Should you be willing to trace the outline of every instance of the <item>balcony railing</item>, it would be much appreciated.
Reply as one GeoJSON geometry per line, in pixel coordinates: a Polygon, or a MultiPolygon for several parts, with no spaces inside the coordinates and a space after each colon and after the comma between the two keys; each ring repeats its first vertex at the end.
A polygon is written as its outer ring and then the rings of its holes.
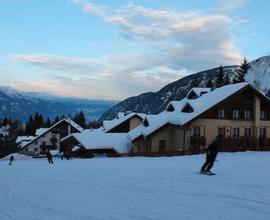
{"type": "Polygon", "coordinates": [[[204,136],[195,136],[195,135],[190,137],[190,146],[191,146],[189,150],[188,151],[193,154],[198,153],[200,153],[204,151],[206,144],[206,137],[204,136]]]}
{"type": "Polygon", "coordinates": [[[245,151],[249,150],[254,151],[270,151],[270,138],[258,138],[253,136],[251,137],[241,137],[237,138],[233,137],[219,137],[219,151],[228,152],[245,151]]]}

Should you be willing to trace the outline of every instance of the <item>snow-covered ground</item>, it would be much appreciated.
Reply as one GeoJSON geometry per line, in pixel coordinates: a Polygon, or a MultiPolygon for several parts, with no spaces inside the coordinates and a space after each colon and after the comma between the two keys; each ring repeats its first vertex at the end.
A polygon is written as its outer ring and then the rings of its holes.
{"type": "Polygon", "coordinates": [[[14,219],[19,220],[46,219],[67,219],[116,220],[128,220],[132,219],[151,220],[205,219],[209,220],[238,219],[252,220],[259,219],[265,220],[270,218],[270,152],[248,152],[246,153],[224,153],[218,155],[218,160],[213,170],[218,174],[214,176],[198,175],[198,170],[204,159],[203,155],[179,157],[147,158],[106,158],[63,160],[56,160],[54,165],[49,165],[46,160],[18,160],[10,167],[7,160],[0,160],[0,220],[14,219]]]}

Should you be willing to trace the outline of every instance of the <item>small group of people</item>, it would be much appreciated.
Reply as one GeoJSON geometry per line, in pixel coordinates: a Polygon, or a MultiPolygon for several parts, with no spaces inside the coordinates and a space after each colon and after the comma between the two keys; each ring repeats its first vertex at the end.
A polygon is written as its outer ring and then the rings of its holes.
{"type": "Polygon", "coordinates": [[[208,147],[206,150],[206,160],[202,167],[201,168],[200,173],[202,174],[211,175],[215,175],[215,174],[211,172],[211,168],[212,168],[216,159],[218,152],[218,148],[219,142],[217,137],[208,147]]]}

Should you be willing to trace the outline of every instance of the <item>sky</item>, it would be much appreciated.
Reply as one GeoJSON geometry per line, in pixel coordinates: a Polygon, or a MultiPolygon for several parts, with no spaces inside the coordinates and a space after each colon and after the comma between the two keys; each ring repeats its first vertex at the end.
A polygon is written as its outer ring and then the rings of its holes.
{"type": "Polygon", "coordinates": [[[239,64],[245,55],[250,60],[270,54],[270,46],[269,42],[270,30],[269,24],[270,18],[270,0],[175,0],[135,0],[131,1],[121,0],[18,0],[0,0],[0,85],[13,87],[20,90],[38,92],[62,96],[92,99],[106,99],[119,100],[142,93],[152,91],[157,91],[167,84],[193,73],[222,65],[232,65],[239,64]]]}

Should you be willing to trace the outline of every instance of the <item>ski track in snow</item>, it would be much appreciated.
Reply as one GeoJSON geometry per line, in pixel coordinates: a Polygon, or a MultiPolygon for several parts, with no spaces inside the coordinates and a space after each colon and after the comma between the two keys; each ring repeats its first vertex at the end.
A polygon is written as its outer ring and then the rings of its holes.
{"type": "Polygon", "coordinates": [[[145,158],[97,158],[91,159],[55,160],[55,165],[49,165],[46,160],[16,160],[12,166],[8,166],[8,161],[0,160],[0,220],[65,219],[118,220],[153,220],[206,219],[210,220],[237,219],[253,220],[258,219],[266,220],[270,218],[270,173],[269,169],[270,157],[270,152],[248,152],[246,153],[225,153],[219,154],[214,169],[216,176],[209,176],[199,175],[198,171],[204,160],[204,155],[177,157],[145,158]]]}

